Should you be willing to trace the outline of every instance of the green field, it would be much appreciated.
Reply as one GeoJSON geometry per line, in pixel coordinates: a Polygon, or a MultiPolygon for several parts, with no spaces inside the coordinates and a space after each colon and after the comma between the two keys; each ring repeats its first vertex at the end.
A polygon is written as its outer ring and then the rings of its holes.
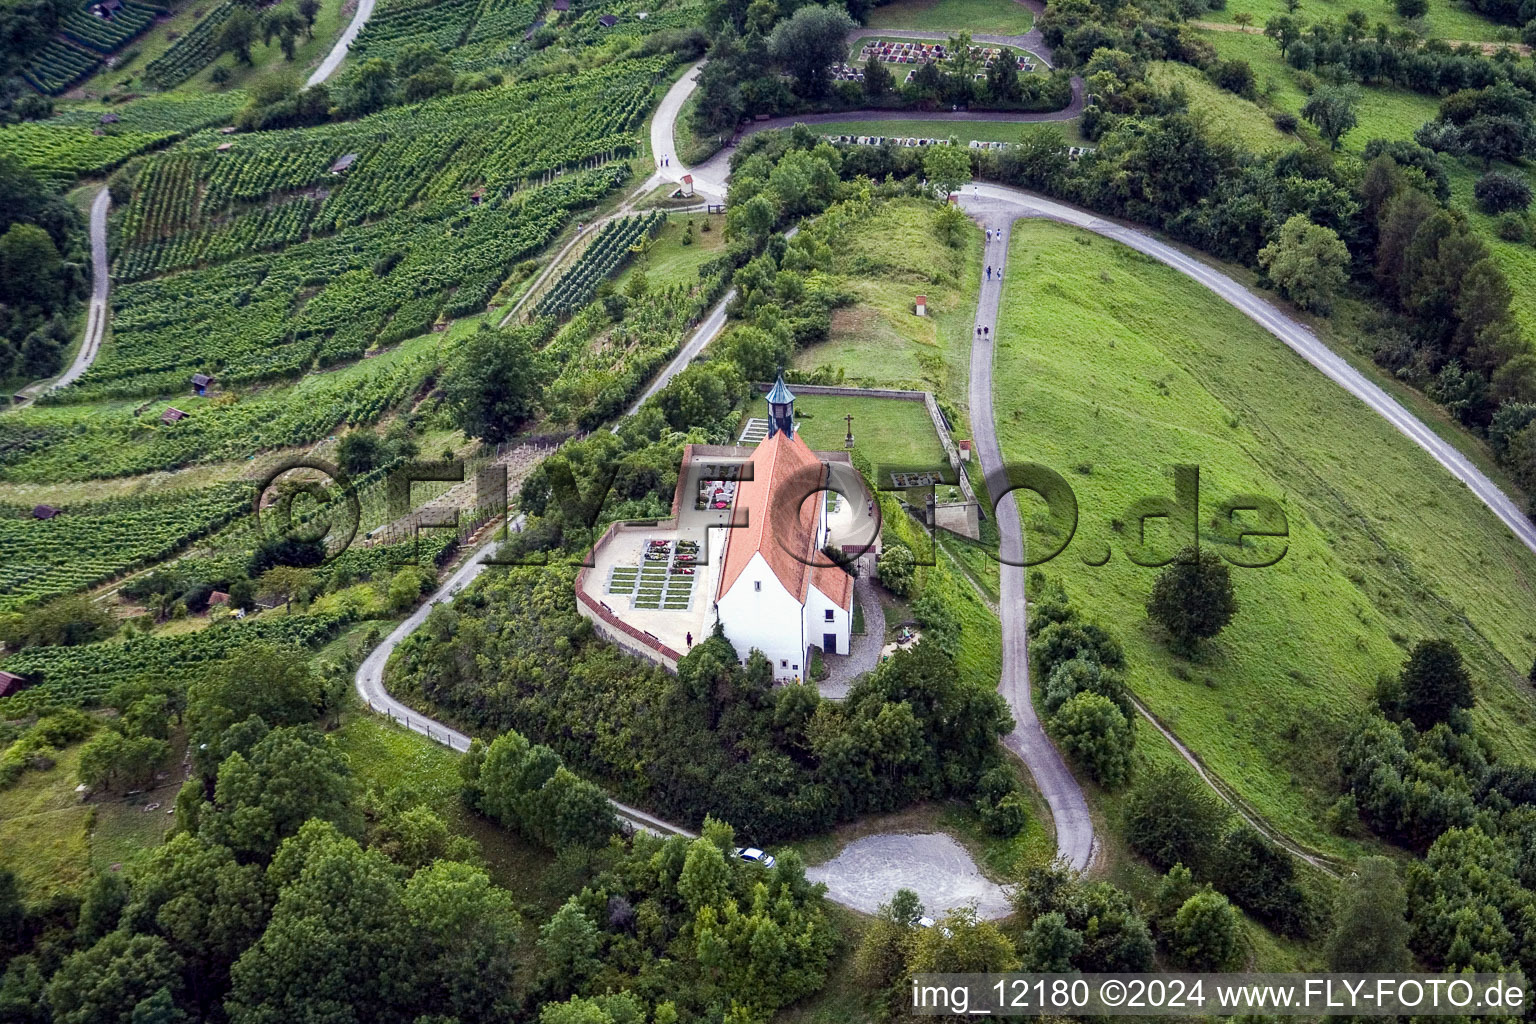
{"type": "Polygon", "coordinates": [[[877,7],[869,12],[865,24],[871,28],[918,30],[952,33],[964,30],[974,34],[1019,35],[1029,31],[1033,24],[1033,16],[1029,9],[1013,0],[897,0],[877,7]]]}
{"type": "MultiPolygon", "coordinates": [[[[1462,41],[1495,41],[1501,27],[1458,0],[1429,0],[1429,13],[1424,18],[1429,36],[1462,41]]],[[[1382,20],[1395,29],[1408,24],[1390,4],[1363,5],[1346,0],[1307,0],[1297,13],[1306,21],[1329,19],[1338,22],[1353,9],[1359,8],[1365,10],[1373,25],[1382,20]]],[[[1252,16],[1254,26],[1262,26],[1270,17],[1288,12],[1284,0],[1230,0],[1221,9],[1204,12],[1199,17],[1212,22],[1234,24],[1234,16],[1244,12],[1252,16]]]]}
{"type": "Polygon", "coordinates": [[[1271,117],[1253,102],[1217,86],[1198,70],[1186,64],[1165,61],[1151,63],[1148,67],[1148,79],[1162,90],[1169,91],[1176,87],[1182,88],[1188,97],[1190,110],[1203,120],[1217,135],[1258,153],[1283,150],[1296,140],[1275,128],[1271,117]]]}
{"type": "MultiPolygon", "coordinates": [[[[1531,704],[1522,676],[1536,646],[1536,558],[1422,451],[1230,307],[1185,277],[1130,250],[1058,225],[1025,221],[1016,226],[997,357],[997,416],[1004,456],[1046,463],[1067,477],[1077,494],[1081,519],[1071,548],[1049,565],[1087,615],[1109,624],[1126,645],[1134,689],[1187,744],[1271,821],[1305,843],[1346,852],[1349,845],[1326,834],[1317,819],[1335,795],[1333,752],[1379,675],[1397,670],[1407,645],[1426,636],[1448,636],[1461,646],[1478,681],[1478,726],[1505,755],[1532,759],[1531,704]],[[1149,627],[1142,607],[1155,574],[1126,560],[1124,538],[1134,526],[1113,524],[1135,498],[1173,492],[1169,468],[1182,462],[1201,468],[1202,522],[1222,495],[1254,491],[1280,500],[1291,524],[1288,555],[1273,569],[1233,570],[1242,608],[1234,624],[1193,663],[1173,657],[1149,627]],[[1110,563],[1093,569],[1081,561],[1109,545],[1110,563]]],[[[1025,523],[1039,523],[1036,506],[1026,505],[1025,523]]]]}

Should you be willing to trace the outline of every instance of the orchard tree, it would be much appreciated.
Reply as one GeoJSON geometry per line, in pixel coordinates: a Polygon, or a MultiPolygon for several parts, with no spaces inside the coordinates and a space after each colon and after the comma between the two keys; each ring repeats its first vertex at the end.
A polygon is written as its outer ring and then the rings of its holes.
{"type": "Polygon", "coordinates": [[[253,746],[248,755],[238,751],[229,755],[219,766],[213,802],[199,812],[200,831],[209,841],[228,846],[242,856],[270,857],[281,841],[299,832],[302,825],[314,818],[358,832],[357,812],[352,803],[353,789],[346,760],[325,735],[310,725],[273,729],[253,746]]]}
{"type": "Polygon", "coordinates": [[[512,1012],[511,1002],[518,960],[517,944],[519,920],[511,893],[493,884],[483,868],[441,859],[416,871],[406,884],[403,899],[416,946],[421,1002],[463,1021],[508,1019],[512,1012]]]}
{"type": "Polygon", "coordinates": [[[1474,187],[1474,195],[1483,211],[1489,213],[1498,213],[1512,211],[1523,211],[1529,207],[1532,197],[1531,187],[1523,176],[1497,171],[1490,171],[1479,178],[1474,187]]]}
{"type": "Polygon", "coordinates": [[[1157,577],[1147,604],[1147,615],[1166,629],[1178,650],[1191,651],[1201,642],[1217,635],[1227,626],[1238,610],[1238,604],[1227,566],[1217,553],[1190,547],[1181,552],[1157,577]]]}
{"type": "Polygon", "coordinates": [[[1272,16],[1266,23],[1264,30],[1265,35],[1275,40],[1280,49],[1282,58],[1286,56],[1290,47],[1301,38],[1303,27],[1298,19],[1287,14],[1272,16]]]}
{"type": "Polygon", "coordinates": [[[250,66],[252,62],[251,49],[255,42],[259,30],[255,15],[246,7],[236,7],[233,12],[224,22],[219,34],[217,43],[219,52],[232,52],[240,62],[250,66]]]}
{"type": "Polygon", "coordinates": [[[583,911],[577,898],[573,896],[540,928],[537,946],[544,963],[544,976],[551,989],[563,997],[581,991],[586,981],[602,967],[599,953],[602,943],[602,934],[583,911]]]}
{"type": "Polygon", "coordinates": [[[81,748],[79,770],[81,782],[92,788],[121,793],[143,789],[154,779],[155,774],[170,757],[170,745],[163,740],[148,736],[129,737],[113,729],[102,729],[81,748]]]}
{"type": "Polygon", "coordinates": [[[1352,86],[1321,87],[1313,92],[1301,109],[1302,116],[1312,123],[1329,143],[1331,149],[1338,150],[1342,137],[1358,124],[1357,110],[1360,99],[1359,90],[1352,86]]]}

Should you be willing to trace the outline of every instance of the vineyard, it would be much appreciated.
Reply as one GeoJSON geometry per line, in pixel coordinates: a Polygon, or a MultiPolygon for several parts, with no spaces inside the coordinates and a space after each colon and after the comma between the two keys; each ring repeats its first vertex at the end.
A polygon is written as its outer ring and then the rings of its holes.
{"type": "Polygon", "coordinates": [[[103,125],[99,108],[69,110],[46,120],[22,122],[2,128],[5,149],[41,176],[61,186],[81,176],[111,170],[136,154],[230,118],[246,101],[244,92],[232,92],[186,97],[174,95],[141,99],[113,111],[118,121],[103,125]]]}
{"type": "Polygon", "coordinates": [[[353,51],[361,56],[391,58],[405,45],[427,44],[445,52],[465,44],[493,40],[520,39],[531,27],[545,5],[534,0],[396,0],[386,0],[378,4],[373,15],[354,44],[353,51]]]}
{"type": "Polygon", "coordinates": [[[93,72],[101,63],[100,57],[60,39],[50,39],[22,71],[22,76],[32,87],[45,94],[56,95],[63,92],[93,72]]]}
{"type": "Polygon", "coordinates": [[[0,612],[104,583],[125,573],[169,557],[193,541],[211,533],[251,507],[249,488],[231,484],[190,492],[103,501],[65,507],[58,516],[43,521],[33,517],[31,507],[0,505],[0,612]]]}
{"type": "Polygon", "coordinates": [[[0,718],[21,718],[59,707],[88,707],[99,703],[116,684],[142,677],[175,682],[201,677],[211,665],[225,661],[254,644],[275,644],[315,648],[335,638],[345,623],[340,617],[324,615],[297,615],[289,616],[262,616],[249,621],[220,623],[196,632],[165,636],[136,636],[123,641],[68,647],[27,648],[0,661],[5,671],[23,676],[33,685],[11,697],[0,699],[0,718]]]}
{"type": "MultiPolygon", "coordinates": [[[[628,164],[615,164],[599,170],[557,178],[553,184],[464,209],[450,221],[408,214],[293,245],[272,254],[248,256],[215,266],[121,286],[113,293],[114,329],[112,343],[77,385],[50,396],[53,402],[69,402],[180,391],[193,370],[217,374],[226,384],[249,384],[296,376],[310,369],[358,357],[377,343],[427,330],[442,312],[452,316],[482,310],[515,264],[542,249],[569,222],[571,211],[597,202],[629,174],[628,164]]],[[[160,244],[161,249],[184,243],[174,239],[160,244]]],[[[123,260],[146,258],[130,251],[123,260]]]]}
{"type": "Polygon", "coordinates": [[[190,415],[179,423],[163,425],[158,416],[172,402],[126,403],[86,407],[35,406],[0,417],[0,478],[39,482],[73,479],[100,479],[165,470],[198,463],[247,458],[272,448],[309,443],[325,438],[341,426],[371,423],[414,393],[439,364],[436,335],[414,340],[378,357],[333,372],[308,376],[293,386],[260,391],[228,404],[198,399],[175,399],[174,404],[190,415]]]}
{"type": "Polygon", "coordinates": [[[258,7],[259,3],[246,0],[224,0],[203,17],[185,34],[176,39],[166,52],[149,63],[144,71],[146,80],[164,90],[180,84],[213,62],[219,56],[218,37],[225,23],[239,6],[258,7]]]}
{"type": "Polygon", "coordinates": [[[664,225],[666,218],[663,212],[652,213],[609,221],[576,262],[539,301],[535,309],[536,316],[565,317],[592,300],[600,283],[616,272],[633,252],[664,225]]]}
{"type": "Polygon", "coordinates": [[[127,0],[108,18],[101,18],[91,14],[85,6],[71,11],[61,19],[59,29],[63,34],[76,43],[104,55],[112,53],[150,27],[158,15],[165,13],[164,9],[134,0],[127,0]]]}

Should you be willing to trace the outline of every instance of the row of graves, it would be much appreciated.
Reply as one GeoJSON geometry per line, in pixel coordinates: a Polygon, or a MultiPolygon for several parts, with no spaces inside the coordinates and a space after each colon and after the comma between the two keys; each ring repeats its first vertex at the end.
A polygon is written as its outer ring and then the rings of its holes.
{"type": "MultiPolygon", "coordinates": [[[[859,60],[863,62],[873,58],[883,63],[918,65],[947,59],[951,55],[947,44],[940,42],[926,42],[919,40],[867,40],[861,48],[859,60]]],[[[971,45],[968,54],[985,69],[990,69],[1002,55],[1004,47],[971,45]]],[[[1032,54],[1025,52],[1014,52],[1013,57],[1019,70],[1032,73],[1036,67],[1032,54]]]]}
{"type": "Polygon", "coordinates": [[[700,545],[694,540],[648,539],[644,545],[641,563],[637,566],[616,565],[610,572],[607,591],[611,594],[631,596],[633,608],[640,609],[685,611],[690,609],[694,584],[699,570],[700,545]]]}

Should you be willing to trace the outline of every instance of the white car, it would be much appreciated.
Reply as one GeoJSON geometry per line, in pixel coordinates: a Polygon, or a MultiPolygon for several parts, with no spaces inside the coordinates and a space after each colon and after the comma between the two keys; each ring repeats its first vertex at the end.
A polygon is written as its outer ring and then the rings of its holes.
{"type": "Polygon", "coordinates": [[[734,853],[740,860],[752,863],[756,863],[770,869],[775,866],[776,860],[773,856],[758,848],[736,848],[734,853]]]}

